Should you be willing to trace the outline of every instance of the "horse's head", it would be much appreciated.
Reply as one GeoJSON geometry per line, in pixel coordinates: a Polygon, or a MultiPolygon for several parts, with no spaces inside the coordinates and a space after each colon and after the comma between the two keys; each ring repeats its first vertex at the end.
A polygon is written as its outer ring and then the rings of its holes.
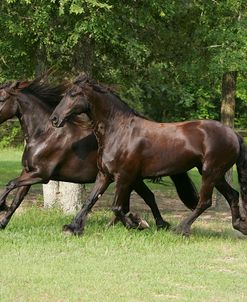
{"type": "Polygon", "coordinates": [[[17,93],[26,86],[28,85],[28,82],[13,82],[15,83],[8,84],[4,84],[0,86],[0,123],[2,123],[7,120],[13,117],[17,114],[18,108],[17,97],[17,93]]]}
{"type": "Polygon", "coordinates": [[[64,125],[65,121],[69,120],[72,117],[78,115],[82,113],[89,113],[90,109],[90,104],[88,100],[87,89],[87,88],[82,85],[79,84],[81,83],[76,83],[68,90],[57,107],[56,107],[51,116],[50,119],[54,127],[61,127],[64,125]]]}

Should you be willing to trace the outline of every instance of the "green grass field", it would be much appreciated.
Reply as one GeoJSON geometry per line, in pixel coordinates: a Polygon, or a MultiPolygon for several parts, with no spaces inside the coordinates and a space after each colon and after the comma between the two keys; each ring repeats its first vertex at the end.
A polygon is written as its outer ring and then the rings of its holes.
{"type": "MultiPolygon", "coordinates": [[[[61,230],[62,224],[69,222],[72,217],[63,214],[56,210],[44,210],[40,208],[32,207],[15,216],[7,229],[0,232],[1,253],[0,262],[0,301],[53,301],[148,301],[245,301],[247,293],[246,283],[247,257],[247,240],[232,229],[229,219],[219,216],[206,220],[201,218],[193,229],[193,234],[190,239],[186,239],[171,232],[156,231],[153,224],[149,230],[141,231],[128,231],[120,225],[110,228],[106,227],[111,212],[97,211],[91,214],[83,237],[73,237],[62,235],[61,230]]],[[[171,214],[167,217],[175,225],[178,219],[171,214]]],[[[145,217],[150,220],[149,216],[145,217]]]]}
{"type": "MultiPolygon", "coordinates": [[[[120,225],[108,229],[107,224],[112,215],[110,211],[100,210],[95,210],[90,214],[85,230],[84,235],[80,237],[66,236],[61,231],[63,224],[69,223],[72,217],[62,213],[57,209],[48,210],[41,208],[39,204],[21,208],[13,217],[7,228],[0,232],[0,302],[15,301],[21,302],[32,301],[64,302],[71,301],[85,302],[104,301],[134,302],[171,301],[246,301],[247,291],[246,285],[247,269],[247,238],[231,228],[231,220],[228,213],[217,213],[212,210],[200,218],[192,227],[192,236],[188,239],[182,237],[171,231],[156,231],[152,218],[148,213],[143,214],[151,225],[150,229],[143,231],[132,230],[128,231],[120,225]]],[[[21,169],[20,162],[21,152],[14,150],[0,151],[1,187],[10,179],[18,175],[21,169]]],[[[175,227],[184,214],[173,211],[165,214],[166,219],[175,227]]],[[[164,186],[151,183],[152,189],[159,189],[172,195],[174,191],[166,179],[164,186]]],[[[193,169],[192,178],[199,184],[197,173],[193,169]]]]}

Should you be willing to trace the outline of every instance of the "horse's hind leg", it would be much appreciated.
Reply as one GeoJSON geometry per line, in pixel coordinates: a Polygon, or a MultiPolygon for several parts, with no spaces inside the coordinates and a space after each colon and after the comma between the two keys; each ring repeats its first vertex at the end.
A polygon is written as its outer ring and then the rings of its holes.
{"type": "Polygon", "coordinates": [[[232,223],[233,227],[241,232],[246,235],[247,235],[247,225],[241,217],[241,215],[239,209],[239,193],[230,186],[225,179],[224,177],[220,182],[217,183],[216,187],[219,192],[224,196],[228,203],[230,207],[232,216],[232,223]]]}
{"type": "Polygon", "coordinates": [[[211,174],[209,175],[202,174],[202,184],[200,192],[200,197],[199,202],[195,209],[192,213],[179,224],[177,228],[177,233],[179,233],[185,236],[189,236],[192,223],[208,208],[212,205],[212,195],[215,182],[214,181],[213,173],[209,173],[211,174]]]}
{"type": "Polygon", "coordinates": [[[0,222],[0,229],[4,229],[7,225],[15,211],[19,206],[24,198],[28,192],[31,186],[25,186],[18,188],[18,189],[15,196],[13,201],[7,212],[0,222]]]}

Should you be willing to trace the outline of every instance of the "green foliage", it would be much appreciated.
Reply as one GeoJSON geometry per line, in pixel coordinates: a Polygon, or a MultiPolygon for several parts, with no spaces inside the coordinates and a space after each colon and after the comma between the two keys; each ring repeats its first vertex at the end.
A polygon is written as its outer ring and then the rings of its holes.
{"type": "Polygon", "coordinates": [[[0,125],[0,149],[4,148],[13,147],[18,147],[23,146],[24,142],[24,140],[21,128],[19,122],[20,121],[12,121],[10,122],[5,122],[5,124],[4,125],[0,125]]]}
{"type": "Polygon", "coordinates": [[[165,1],[157,0],[129,1],[122,3],[115,0],[61,0],[55,1],[39,0],[1,1],[0,30],[5,33],[0,42],[0,80],[33,77],[49,67],[56,68],[60,78],[71,78],[83,70],[88,72],[95,78],[109,84],[116,84],[119,88],[122,96],[136,109],[157,120],[167,121],[200,118],[219,118],[221,83],[223,73],[232,70],[238,71],[238,103],[236,125],[247,128],[246,118],[243,113],[247,111],[246,75],[247,71],[247,17],[246,0],[208,1],[165,1]]]}

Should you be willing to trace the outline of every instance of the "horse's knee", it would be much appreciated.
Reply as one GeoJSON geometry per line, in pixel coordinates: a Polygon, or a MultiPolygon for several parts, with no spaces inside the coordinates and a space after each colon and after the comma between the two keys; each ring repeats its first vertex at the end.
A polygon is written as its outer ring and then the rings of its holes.
{"type": "Polygon", "coordinates": [[[9,190],[13,189],[15,186],[15,181],[11,180],[13,181],[11,181],[6,185],[6,189],[9,190]]]}

